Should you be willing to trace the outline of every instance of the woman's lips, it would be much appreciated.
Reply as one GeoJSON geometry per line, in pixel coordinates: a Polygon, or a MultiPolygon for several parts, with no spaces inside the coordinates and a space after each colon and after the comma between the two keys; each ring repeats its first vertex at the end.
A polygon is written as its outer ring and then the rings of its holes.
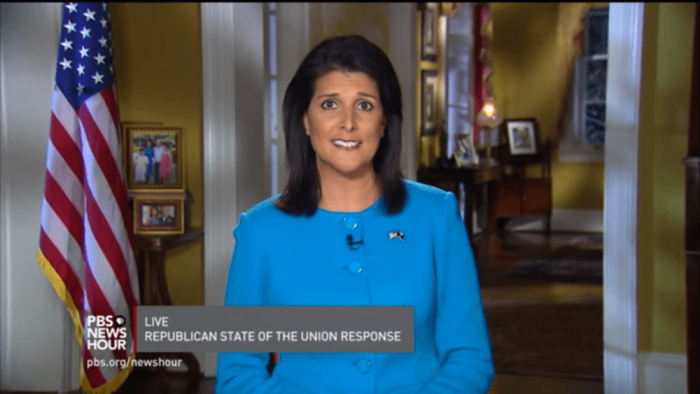
{"type": "Polygon", "coordinates": [[[343,148],[356,148],[362,143],[358,141],[349,140],[335,139],[336,140],[332,140],[332,142],[335,146],[343,148]]]}

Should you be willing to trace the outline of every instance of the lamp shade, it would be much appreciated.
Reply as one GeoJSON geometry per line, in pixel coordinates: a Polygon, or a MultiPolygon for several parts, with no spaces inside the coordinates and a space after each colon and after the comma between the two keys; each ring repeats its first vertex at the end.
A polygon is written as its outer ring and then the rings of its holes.
{"type": "Polygon", "coordinates": [[[496,108],[492,97],[485,101],[484,105],[481,110],[478,114],[476,119],[478,124],[482,127],[491,128],[495,128],[501,125],[503,121],[502,116],[498,112],[496,108]]]}

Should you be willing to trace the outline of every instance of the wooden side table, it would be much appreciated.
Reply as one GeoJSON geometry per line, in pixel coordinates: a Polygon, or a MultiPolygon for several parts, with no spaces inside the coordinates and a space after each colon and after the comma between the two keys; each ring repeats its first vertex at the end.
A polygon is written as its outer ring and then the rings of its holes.
{"type": "MultiPolygon", "coordinates": [[[[173,305],[169,293],[165,271],[166,256],[168,251],[200,241],[203,237],[203,228],[192,228],[183,234],[158,236],[140,235],[135,235],[136,253],[141,305],[173,305]],[[149,290],[150,301],[145,303],[145,271],[146,255],[148,255],[150,276],[149,290]]],[[[188,369],[187,374],[190,386],[197,385],[202,375],[198,361],[193,353],[170,353],[166,356],[182,359],[188,369]]],[[[161,353],[136,353],[140,359],[151,359],[165,356],[161,353]]],[[[165,367],[159,367],[159,374],[161,378],[161,382],[165,382],[165,367]]]]}
{"type": "Polygon", "coordinates": [[[537,155],[514,156],[509,153],[507,145],[501,146],[501,165],[504,172],[494,194],[494,207],[489,218],[489,229],[500,236],[504,235],[503,228],[498,220],[502,218],[509,218],[524,215],[545,215],[545,233],[551,233],[552,197],[551,156],[551,140],[538,144],[537,155]],[[539,165],[540,173],[539,179],[527,175],[527,168],[539,165]]]}
{"type": "MultiPolygon", "coordinates": [[[[500,167],[496,166],[492,167],[478,166],[480,167],[438,168],[420,168],[417,173],[417,182],[439,187],[439,183],[453,183],[456,191],[459,192],[459,185],[464,184],[466,194],[462,208],[464,212],[464,220],[467,231],[470,238],[474,236],[472,227],[473,219],[473,208],[479,206],[476,202],[476,192],[479,186],[482,187],[482,191],[490,192],[493,186],[500,178],[500,167]]],[[[488,198],[483,200],[481,206],[488,211],[490,207],[488,203],[488,198]]]]}

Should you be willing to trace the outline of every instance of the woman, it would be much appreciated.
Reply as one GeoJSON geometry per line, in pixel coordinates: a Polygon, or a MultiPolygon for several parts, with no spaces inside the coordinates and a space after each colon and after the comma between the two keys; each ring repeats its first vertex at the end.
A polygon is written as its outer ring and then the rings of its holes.
{"type": "Polygon", "coordinates": [[[159,168],[161,182],[166,184],[170,183],[171,169],[171,158],[170,151],[168,146],[164,144],[162,147],[161,160],[159,168]]]}
{"type": "Polygon", "coordinates": [[[328,39],[312,50],[303,61],[289,85],[284,98],[284,129],[290,173],[289,181],[282,195],[263,201],[242,215],[234,233],[236,239],[224,304],[231,306],[377,306],[410,305],[414,307],[414,353],[283,353],[271,376],[267,373],[268,353],[222,353],[219,357],[216,393],[309,393],[313,394],[412,393],[487,393],[494,371],[473,256],[454,194],[402,179],[400,165],[402,108],[400,85],[388,57],[375,45],[358,35],[328,39]]]}
{"type": "Polygon", "coordinates": [[[149,226],[157,226],[161,225],[161,215],[160,211],[158,207],[153,205],[149,209],[149,214],[147,218],[145,218],[144,222],[149,226]]]}

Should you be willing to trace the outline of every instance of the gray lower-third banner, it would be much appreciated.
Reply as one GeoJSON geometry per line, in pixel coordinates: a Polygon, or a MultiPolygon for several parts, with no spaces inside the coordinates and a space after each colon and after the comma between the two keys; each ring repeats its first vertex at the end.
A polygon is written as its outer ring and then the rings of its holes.
{"type": "Polygon", "coordinates": [[[219,352],[414,352],[414,312],[411,306],[391,307],[241,307],[218,306],[138,306],[136,313],[136,352],[187,352],[196,351],[219,352]]]}

